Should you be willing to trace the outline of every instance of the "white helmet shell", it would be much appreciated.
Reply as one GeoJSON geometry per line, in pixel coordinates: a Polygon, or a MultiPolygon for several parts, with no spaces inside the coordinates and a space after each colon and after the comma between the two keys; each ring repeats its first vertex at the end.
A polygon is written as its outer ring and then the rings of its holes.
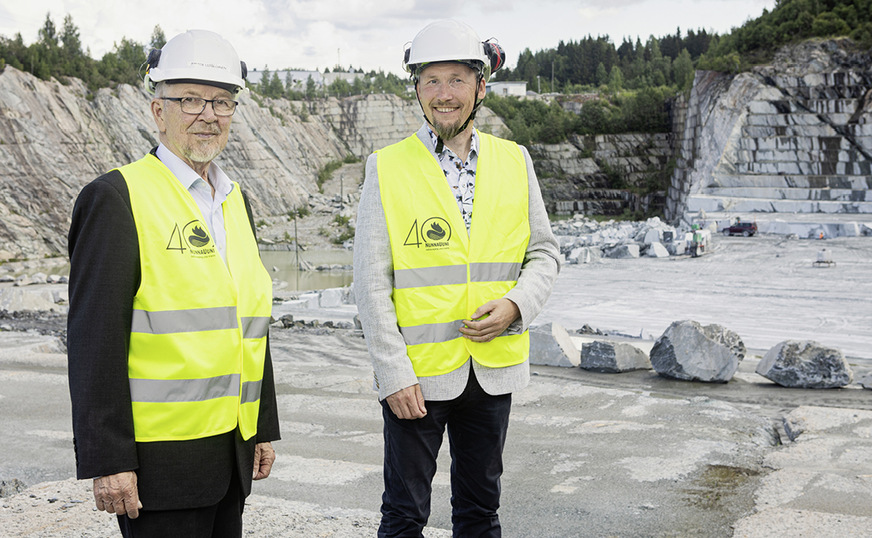
{"type": "Polygon", "coordinates": [[[446,19],[433,22],[422,29],[415,37],[411,43],[404,65],[405,70],[413,73],[417,67],[427,63],[453,61],[465,61],[480,62],[485,80],[489,76],[490,62],[485,53],[483,44],[476,32],[468,25],[462,22],[450,19],[446,19]]]}
{"type": "Polygon", "coordinates": [[[162,48],[154,65],[149,65],[145,77],[146,87],[152,91],[156,82],[179,80],[200,82],[226,88],[235,94],[245,88],[245,79],[244,67],[232,45],[217,33],[206,30],[189,30],[170,39],[162,48]]]}

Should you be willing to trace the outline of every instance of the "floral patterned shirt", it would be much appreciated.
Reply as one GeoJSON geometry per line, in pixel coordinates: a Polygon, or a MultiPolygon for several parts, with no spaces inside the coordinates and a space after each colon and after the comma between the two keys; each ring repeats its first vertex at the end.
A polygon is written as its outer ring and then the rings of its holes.
{"type": "MultiPolygon", "coordinates": [[[[466,162],[462,162],[460,158],[451,150],[447,146],[437,155],[449,186],[454,194],[468,233],[470,229],[475,186],[477,159],[477,150],[479,143],[477,131],[473,129],[471,148],[466,162]]],[[[428,125],[429,133],[434,145],[437,145],[437,136],[428,125]]]]}

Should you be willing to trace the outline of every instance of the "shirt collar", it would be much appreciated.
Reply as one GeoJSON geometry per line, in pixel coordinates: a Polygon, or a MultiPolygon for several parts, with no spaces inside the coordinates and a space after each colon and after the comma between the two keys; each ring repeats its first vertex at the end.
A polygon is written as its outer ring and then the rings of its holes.
{"type": "MultiPolygon", "coordinates": [[[[205,182],[200,175],[179,157],[161,143],[157,148],[156,155],[161,162],[167,167],[174,176],[186,190],[190,189],[196,184],[198,180],[205,182]]],[[[217,164],[213,162],[210,164],[208,176],[216,192],[226,196],[233,190],[233,185],[229,178],[217,164]]]]}
{"type": "MultiPolygon", "coordinates": [[[[477,152],[479,137],[476,129],[473,127],[469,158],[468,156],[467,160],[478,153],[477,152]]],[[[427,130],[434,148],[435,148],[438,142],[438,137],[429,124],[426,124],[427,130]]],[[[444,146],[441,154],[439,154],[440,158],[446,152],[454,153],[446,146],[444,146]]]]}

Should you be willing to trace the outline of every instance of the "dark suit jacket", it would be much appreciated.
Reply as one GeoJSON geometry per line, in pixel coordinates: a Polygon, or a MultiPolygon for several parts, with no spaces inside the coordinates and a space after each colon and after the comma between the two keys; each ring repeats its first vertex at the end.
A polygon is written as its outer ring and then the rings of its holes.
{"type": "MultiPolygon", "coordinates": [[[[137,473],[140,498],[145,509],[157,510],[201,507],[217,503],[228,489],[234,466],[238,469],[245,495],[250,492],[255,443],[280,439],[271,358],[267,345],[257,434],[246,442],[236,431],[212,437],[188,441],[138,443],[134,441],[133,418],[127,370],[127,353],[130,336],[133,298],[140,283],[140,262],[136,228],[131,210],[129,193],[122,175],[116,169],[96,179],[82,190],[75,204],[69,236],[71,267],[69,287],[70,305],[68,320],[68,360],[74,439],[78,478],[90,478],[132,470],[137,473]]],[[[246,207],[253,232],[255,229],[247,198],[246,207]]]]}

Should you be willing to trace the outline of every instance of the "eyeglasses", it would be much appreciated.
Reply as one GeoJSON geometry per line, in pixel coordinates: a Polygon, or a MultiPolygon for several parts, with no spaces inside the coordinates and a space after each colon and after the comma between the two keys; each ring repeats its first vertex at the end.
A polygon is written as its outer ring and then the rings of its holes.
{"type": "Polygon", "coordinates": [[[232,116],[238,104],[237,102],[229,99],[206,99],[195,97],[161,97],[161,99],[178,102],[182,111],[187,114],[198,115],[204,111],[207,103],[211,103],[215,115],[220,116],[232,116]]]}

